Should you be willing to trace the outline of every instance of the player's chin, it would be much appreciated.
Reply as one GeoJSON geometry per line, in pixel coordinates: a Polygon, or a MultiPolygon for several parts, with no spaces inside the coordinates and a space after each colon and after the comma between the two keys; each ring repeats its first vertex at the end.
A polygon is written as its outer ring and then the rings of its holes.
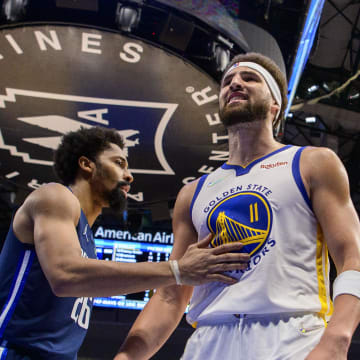
{"type": "Polygon", "coordinates": [[[126,210],[127,206],[127,199],[126,192],[119,186],[116,187],[116,188],[111,191],[109,198],[109,208],[114,212],[118,214],[121,214],[126,210]]]}
{"type": "Polygon", "coordinates": [[[252,117],[250,112],[249,112],[247,108],[242,107],[238,106],[233,106],[235,107],[228,107],[223,110],[220,114],[220,118],[222,122],[226,127],[240,123],[252,122],[252,117]]]}

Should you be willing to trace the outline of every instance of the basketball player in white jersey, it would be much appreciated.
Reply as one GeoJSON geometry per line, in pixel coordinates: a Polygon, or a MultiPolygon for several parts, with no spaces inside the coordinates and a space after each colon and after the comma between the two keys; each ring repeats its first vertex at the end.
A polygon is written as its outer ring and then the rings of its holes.
{"type": "Polygon", "coordinates": [[[229,133],[229,160],[212,173],[184,186],[178,196],[174,210],[173,227],[176,242],[171,257],[176,274],[176,259],[180,258],[189,246],[208,234],[212,234],[211,246],[216,247],[224,243],[240,242],[244,245],[243,251],[251,255],[247,269],[231,272],[232,276],[238,279],[237,284],[227,285],[216,283],[192,287],[181,285],[181,277],[177,275],[177,284],[159,289],[135,322],[115,360],[148,359],[159,349],[177,326],[191,297],[187,321],[197,328],[186,345],[182,360],[233,360],[240,359],[263,360],[346,360],[352,336],[360,321],[360,229],[359,220],[350,198],[347,175],[341,162],[333,152],[325,148],[285,146],[274,139],[273,129],[282,119],[286,105],[286,82],[279,68],[269,59],[259,54],[251,53],[235,57],[224,72],[219,98],[220,116],[229,133]],[[329,273],[328,250],[334,262],[338,273],[333,290],[334,304],[329,295],[329,273]]]}

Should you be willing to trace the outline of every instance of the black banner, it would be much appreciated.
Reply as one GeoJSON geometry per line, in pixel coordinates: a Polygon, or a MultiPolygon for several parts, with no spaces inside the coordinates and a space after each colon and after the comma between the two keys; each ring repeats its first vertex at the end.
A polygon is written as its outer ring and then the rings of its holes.
{"type": "Polygon", "coordinates": [[[38,188],[41,184],[55,180],[52,170],[52,154],[64,133],[78,128],[99,125],[118,129],[123,136],[127,147],[130,168],[135,178],[130,195],[134,205],[174,198],[183,184],[212,170],[225,161],[227,154],[224,147],[224,131],[218,117],[218,84],[207,75],[175,55],[145,42],[116,33],[72,26],[46,25],[4,29],[0,31],[0,63],[1,69],[0,104],[0,148],[1,174],[9,180],[29,189],[38,188]]]}

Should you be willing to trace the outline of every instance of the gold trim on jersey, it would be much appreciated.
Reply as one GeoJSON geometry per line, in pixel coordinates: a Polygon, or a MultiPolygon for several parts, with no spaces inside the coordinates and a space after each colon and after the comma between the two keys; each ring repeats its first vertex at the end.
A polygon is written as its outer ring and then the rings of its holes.
{"type": "Polygon", "coordinates": [[[319,315],[324,319],[325,323],[333,313],[333,304],[330,297],[328,280],[329,266],[328,250],[326,242],[325,242],[322,230],[318,223],[317,230],[316,257],[316,268],[318,281],[319,297],[321,308],[319,315]]]}

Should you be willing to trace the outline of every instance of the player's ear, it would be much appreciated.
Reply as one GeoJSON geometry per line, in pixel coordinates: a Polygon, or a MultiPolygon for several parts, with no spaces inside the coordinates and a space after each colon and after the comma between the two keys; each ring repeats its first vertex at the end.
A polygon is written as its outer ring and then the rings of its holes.
{"type": "Polygon", "coordinates": [[[280,108],[280,106],[274,101],[276,100],[272,100],[272,103],[270,107],[270,110],[273,115],[274,115],[275,117],[278,112],[280,108]]]}
{"type": "Polygon", "coordinates": [[[91,160],[85,156],[81,156],[80,158],[79,156],[78,162],[79,168],[86,173],[90,175],[94,171],[95,165],[95,163],[91,160]]]}

